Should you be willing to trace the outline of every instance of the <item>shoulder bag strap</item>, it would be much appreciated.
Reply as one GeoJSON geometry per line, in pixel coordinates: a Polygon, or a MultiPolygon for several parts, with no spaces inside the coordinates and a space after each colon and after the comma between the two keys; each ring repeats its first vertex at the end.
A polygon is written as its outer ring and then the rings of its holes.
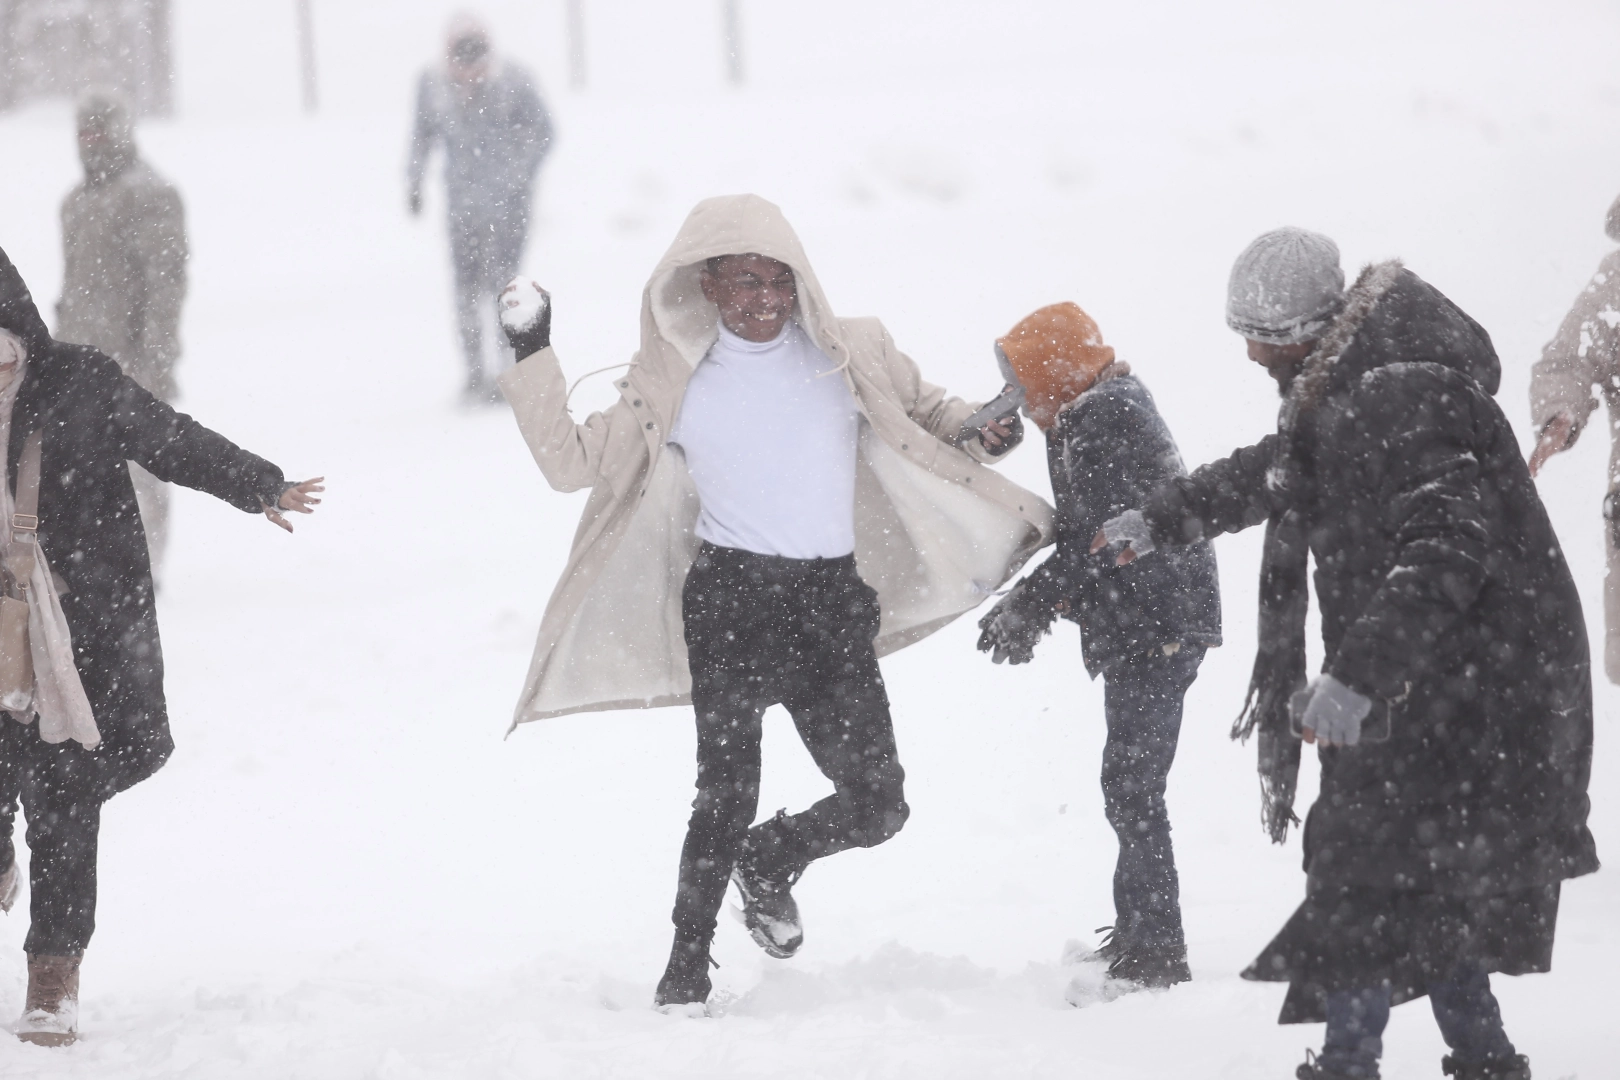
{"type": "Polygon", "coordinates": [[[19,592],[24,595],[31,580],[37,557],[38,510],[41,476],[42,444],[42,432],[36,431],[27,437],[20,464],[11,525],[13,545],[6,559],[7,567],[19,592]]]}

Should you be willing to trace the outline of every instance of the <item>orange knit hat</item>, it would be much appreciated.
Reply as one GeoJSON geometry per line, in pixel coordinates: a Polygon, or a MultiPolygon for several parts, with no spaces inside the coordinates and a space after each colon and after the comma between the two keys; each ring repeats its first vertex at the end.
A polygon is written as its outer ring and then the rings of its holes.
{"type": "Polygon", "coordinates": [[[997,343],[1027,394],[1025,412],[1044,431],[1055,425],[1060,409],[1093,385],[1100,373],[1114,361],[1114,349],[1104,344],[1098,326],[1079,306],[1069,301],[1040,308],[1019,322],[997,343]]]}

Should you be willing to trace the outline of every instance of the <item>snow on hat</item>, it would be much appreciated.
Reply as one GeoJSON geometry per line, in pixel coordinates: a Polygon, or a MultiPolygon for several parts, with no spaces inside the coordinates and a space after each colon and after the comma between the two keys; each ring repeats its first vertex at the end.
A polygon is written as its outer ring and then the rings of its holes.
{"type": "Polygon", "coordinates": [[[1249,244],[1234,262],[1229,281],[1227,308],[1227,326],[1247,338],[1273,344],[1293,344],[1318,339],[1343,303],[1345,281],[1336,244],[1326,236],[1295,227],[1285,227],[1265,233],[1249,244]]]}
{"type": "Polygon", "coordinates": [[[1620,196],[1610,206],[1606,216],[1605,227],[1606,235],[1612,240],[1620,242],[1620,196]]]}
{"type": "Polygon", "coordinates": [[[1063,302],[1043,307],[1027,316],[995,343],[1026,393],[1025,413],[1044,431],[1055,425],[1060,409],[1093,385],[1099,374],[1115,360],[1114,349],[1104,344],[1098,325],[1075,303],[1063,302]]]}

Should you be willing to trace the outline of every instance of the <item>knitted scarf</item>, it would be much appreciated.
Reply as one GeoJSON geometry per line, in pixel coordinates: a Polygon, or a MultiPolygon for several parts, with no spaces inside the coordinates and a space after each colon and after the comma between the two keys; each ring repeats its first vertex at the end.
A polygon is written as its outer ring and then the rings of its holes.
{"type": "Polygon", "coordinates": [[[1264,540],[1259,594],[1258,649],[1245,704],[1230,733],[1240,742],[1257,732],[1258,770],[1261,786],[1263,827],[1275,843],[1285,842],[1290,824],[1300,823],[1293,809],[1302,745],[1290,728],[1289,701],[1305,685],[1307,660],[1305,631],[1309,602],[1306,514],[1309,462],[1300,445],[1300,422],[1318,407],[1334,369],[1366,319],[1398,277],[1402,263],[1394,260],[1367,266],[1347,293],[1343,309],[1306,359],[1285,394],[1279,417],[1277,455],[1265,479],[1279,506],[1268,522],[1264,540]]]}

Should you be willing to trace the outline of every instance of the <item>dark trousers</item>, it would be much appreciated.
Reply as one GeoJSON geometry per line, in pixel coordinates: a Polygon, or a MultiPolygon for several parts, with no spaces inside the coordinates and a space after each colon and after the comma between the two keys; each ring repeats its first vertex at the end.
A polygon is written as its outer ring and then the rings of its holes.
{"type": "Polygon", "coordinates": [[[1118,661],[1104,673],[1107,733],[1101,776],[1106,815],[1118,838],[1119,851],[1114,878],[1115,933],[1129,952],[1172,959],[1185,958],[1186,947],[1179,905],[1179,887],[1165,797],[1168,775],[1177,750],[1185,693],[1194,680],[1205,651],[1202,646],[1185,646],[1169,656],[1158,650],[1118,661]]]}
{"type": "Polygon", "coordinates": [[[704,544],[683,588],[683,614],[697,730],[697,792],[683,848],[673,920],[680,934],[694,941],[712,936],[730,874],[744,850],[761,876],[779,882],[794,881],[812,861],[852,847],[872,847],[897,834],[908,814],[887,699],[873,647],[879,621],[877,594],[858,577],[853,557],[804,560],[765,556],[704,544]],[[758,804],[763,713],[776,702],[784,705],[818,767],[834,783],[835,792],[797,815],[782,814],[750,829],[758,804]]]}
{"type": "MultiPolygon", "coordinates": [[[[468,370],[469,385],[480,384],[485,380],[484,332],[498,326],[497,294],[516,273],[524,249],[528,224],[527,199],[514,199],[501,206],[451,212],[450,243],[453,267],[458,331],[468,370]]],[[[497,343],[497,352],[504,357],[510,354],[503,341],[497,343]]]]}
{"type": "Polygon", "coordinates": [[[0,712],[0,873],[9,868],[16,855],[12,836],[19,802],[26,819],[26,837],[30,852],[30,928],[23,947],[30,955],[73,956],[82,954],[94,932],[97,891],[97,860],[101,799],[85,793],[70,767],[67,743],[58,748],[39,740],[37,724],[22,725],[0,712]]]}
{"type": "MultiPolygon", "coordinates": [[[[1458,1060],[1472,1064],[1510,1058],[1517,1054],[1504,1029],[1497,1000],[1490,988],[1488,975],[1482,966],[1473,962],[1461,964],[1448,977],[1427,987],[1435,1019],[1444,1039],[1458,1060]]],[[[1387,985],[1354,991],[1329,992],[1326,999],[1327,1025],[1321,1062],[1353,1077],[1377,1078],[1382,1050],[1381,1038],[1391,1010],[1391,990],[1387,985]]]]}

